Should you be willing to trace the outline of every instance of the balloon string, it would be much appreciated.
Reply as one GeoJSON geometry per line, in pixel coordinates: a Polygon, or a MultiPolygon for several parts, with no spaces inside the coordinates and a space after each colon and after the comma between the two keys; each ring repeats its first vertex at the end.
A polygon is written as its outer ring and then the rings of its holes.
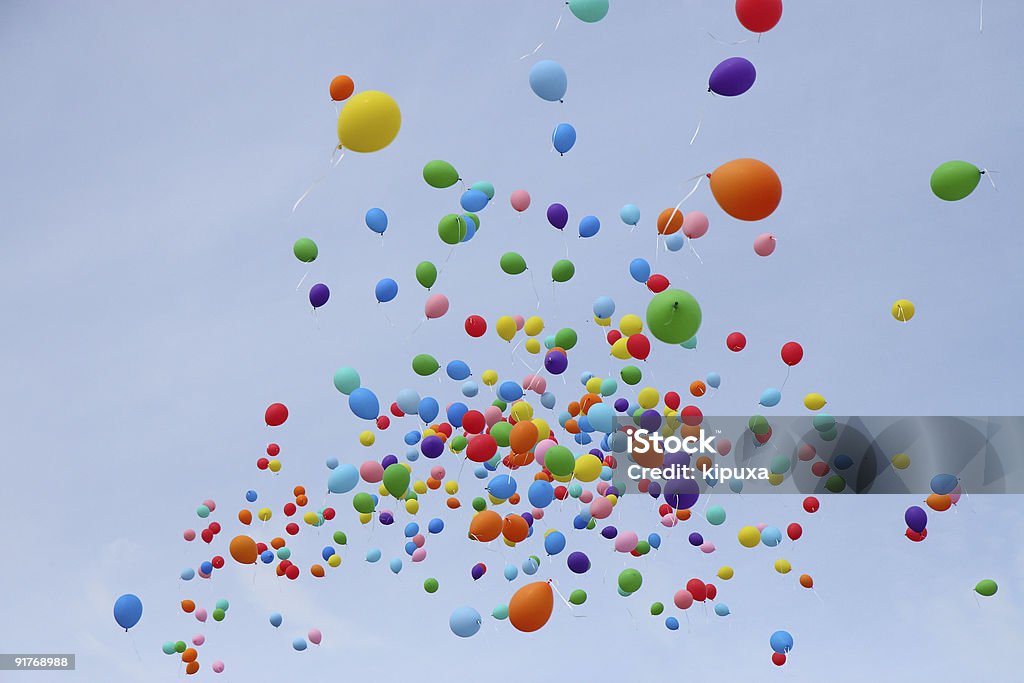
{"type": "Polygon", "coordinates": [[[780,391],[785,388],[785,386],[788,381],[790,374],[791,368],[792,367],[787,364],[786,376],[782,385],[780,388],[780,391]]]}
{"type": "Polygon", "coordinates": [[[309,274],[309,270],[307,270],[305,274],[302,277],[296,287],[295,289],[297,292],[309,274]]]}
{"type": "Polygon", "coordinates": [[[538,290],[537,289],[532,272],[528,267],[527,269],[531,282],[531,286],[535,295],[536,301],[536,308],[539,310],[541,303],[538,290]]]}
{"type": "Polygon", "coordinates": [[[312,184],[307,188],[294,204],[290,213],[295,213],[300,204],[306,199],[316,186],[322,182],[327,176],[330,170],[336,167],[344,156],[344,150],[340,145],[333,150],[329,166],[328,172],[323,174],[314,180],[312,184]],[[341,154],[337,155],[339,149],[341,150],[341,154]]]}
{"type": "Polygon", "coordinates": [[[742,44],[748,42],[748,39],[744,39],[737,41],[725,41],[720,39],[713,34],[709,31],[705,31],[710,38],[715,41],[723,45],[737,45],[742,44]]]}
{"type": "Polygon", "coordinates": [[[683,203],[693,195],[697,190],[705,177],[704,173],[691,178],[683,182],[688,182],[696,180],[696,182],[692,189],[680,200],[675,207],[673,211],[677,211],[683,203]]]}
{"type": "Polygon", "coordinates": [[[696,129],[693,134],[689,143],[692,146],[698,135],[700,131],[702,123],[702,116],[698,122],[696,129]]]}
{"type": "Polygon", "coordinates": [[[565,598],[559,590],[556,584],[554,579],[549,579],[549,583],[555,592],[558,596],[565,604],[570,610],[574,610],[574,606],[570,603],[565,598]]]}
{"type": "MultiPolygon", "coordinates": [[[[546,41],[541,41],[534,50],[520,57],[517,61],[521,61],[537,53],[542,48],[546,41]]],[[[552,34],[556,32],[560,26],[564,15],[565,5],[563,5],[553,30],[552,34]]]]}
{"type": "Polygon", "coordinates": [[[983,33],[984,17],[984,0],[980,0],[979,9],[979,33],[983,33]]]}
{"type": "Polygon", "coordinates": [[[992,173],[997,173],[997,171],[990,171],[987,169],[982,169],[981,174],[985,176],[989,181],[994,190],[999,191],[992,177],[992,173]]]}
{"type": "Polygon", "coordinates": [[[687,243],[691,251],[701,264],[703,265],[703,260],[699,254],[692,245],[692,239],[688,238],[687,243]]]}

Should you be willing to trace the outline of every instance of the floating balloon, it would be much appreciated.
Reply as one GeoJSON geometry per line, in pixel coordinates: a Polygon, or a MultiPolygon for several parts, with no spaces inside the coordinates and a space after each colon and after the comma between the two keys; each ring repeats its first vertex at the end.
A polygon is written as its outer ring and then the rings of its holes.
{"type": "Polygon", "coordinates": [[[288,416],[288,409],[284,404],[278,403],[273,403],[266,409],[265,416],[265,422],[267,425],[272,427],[279,426],[287,420],[288,416]]]}
{"type": "Polygon", "coordinates": [[[605,17],[609,10],[609,0],[568,0],[568,4],[571,12],[580,20],[589,23],[594,23],[599,21],[605,17]]]}
{"type": "Polygon", "coordinates": [[[422,174],[425,181],[431,186],[438,189],[443,189],[453,186],[459,179],[459,175],[456,169],[448,162],[441,160],[434,160],[429,162],[424,166],[422,174]]]}
{"type": "Polygon", "coordinates": [[[782,195],[781,182],[773,169],[763,162],[754,159],[744,158],[728,162],[715,170],[709,175],[712,193],[721,208],[734,218],[747,221],[761,220],[772,214],[779,205],[782,195]]]}
{"type": "Polygon", "coordinates": [[[142,617],[143,609],[143,605],[140,599],[134,594],[122,594],[115,602],[113,608],[113,615],[116,623],[127,631],[138,623],[142,617]]]}
{"type": "Polygon", "coordinates": [[[780,354],[784,363],[789,366],[794,366],[800,363],[803,357],[803,350],[801,345],[796,342],[787,342],[781,349],[780,354]]]}
{"type": "Polygon", "coordinates": [[[556,151],[563,155],[572,149],[575,144],[577,137],[576,129],[570,123],[559,123],[556,127],[552,134],[552,144],[556,151]]]}
{"type": "Polygon", "coordinates": [[[383,234],[386,230],[388,226],[388,218],[385,212],[379,208],[370,208],[365,215],[365,223],[372,231],[379,234],[383,234]]]}
{"type": "Polygon", "coordinates": [[[567,225],[569,216],[568,211],[564,205],[558,203],[554,203],[549,206],[546,213],[547,219],[552,226],[561,231],[567,225]]]}
{"type": "Polygon", "coordinates": [[[984,172],[974,165],[964,161],[950,161],[939,165],[931,175],[930,184],[933,193],[939,198],[946,201],[957,201],[965,198],[971,194],[977,186],[984,172]]]}
{"type": "Polygon", "coordinates": [[[549,581],[540,581],[525,585],[516,591],[509,602],[509,621],[518,630],[522,632],[535,632],[544,626],[550,618],[553,607],[553,594],[549,581]]]}
{"type": "Polygon", "coordinates": [[[757,255],[764,257],[771,255],[774,251],[776,247],[776,240],[773,234],[769,233],[762,233],[755,238],[753,245],[754,250],[757,255]]]}
{"type": "Polygon", "coordinates": [[[974,589],[977,593],[983,596],[988,597],[995,595],[998,589],[996,582],[990,579],[986,579],[977,583],[974,589]]]}
{"type": "Polygon", "coordinates": [[[311,288],[308,296],[310,304],[315,308],[313,309],[321,307],[326,304],[330,296],[330,291],[327,285],[321,283],[317,283],[311,288]]]}
{"type": "Polygon", "coordinates": [[[390,278],[384,278],[379,280],[375,287],[375,296],[379,304],[392,301],[397,297],[398,291],[398,283],[394,280],[390,278]]]}
{"type": "Polygon", "coordinates": [[[625,204],[620,210],[620,219],[627,225],[636,226],[640,219],[640,210],[635,204],[625,204]]]}
{"type": "Polygon", "coordinates": [[[531,69],[529,75],[529,83],[531,88],[538,97],[547,101],[561,101],[567,90],[567,77],[563,67],[553,60],[544,60],[535,64],[531,69]]]}
{"type": "Polygon", "coordinates": [[[344,106],[339,115],[337,129],[340,146],[356,152],[365,153],[377,151],[389,145],[397,136],[401,123],[401,114],[397,103],[388,95],[379,91],[365,91],[351,97],[344,106]]]}
{"type": "Polygon", "coordinates": [[[510,197],[510,203],[514,210],[521,213],[528,209],[531,202],[531,198],[528,192],[524,190],[515,190],[510,197]]]}
{"type": "Polygon", "coordinates": [[[293,244],[293,253],[298,260],[304,263],[311,263],[318,257],[318,248],[316,244],[312,239],[306,238],[300,238],[293,244]]]}
{"type": "Polygon", "coordinates": [[[589,214],[581,220],[579,226],[579,236],[583,238],[589,238],[594,236],[600,231],[600,222],[598,218],[589,214]]]}
{"type": "Polygon", "coordinates": [[[415,277],[420,285],[429,290],[435,283],[437,279],[438,273],[436,266],[431,261],[422,261],[417,266],[415,272],[415,277]]]}
{"type": "Polygon", "coordinates": [[[443,317],[449,311],[449,302],[446,296],[439,294],[434,294],[427,298],[424,308],[424,313],[427,319],[435,319],[443,317]]]}
{"type": "Polygon", "coordinates": [[[911,301],[904,299],[898,299],[892,306],[891,313],[895,320],[902,322],[909,322],[913,317],[915,313],[915,309],[914,305],[911,301]]]}
{"type": "Polygon", "coordinates": [[[646,314],[647,325],[651,333],[662,342],[669,344],[679,344],[693,337],[699,329],[701,322],[701,310],[697,301],[687,292],[677,289],[668,289],[655,295],[648,306],[646,314]]]}
{"type": "Polygon", "coordinates": [[[764,33],[775,27],[781,18],[783,10],[782,0],[736,0],[735,9],[737,17],[741,24],[750,31],[757,33],[764,33]]]}
{"type": "Polygon", "coordinates": [[[335,101],[343,101],[349,98],[354,93],[354,83],[351,77],[344,75],[340,75],[333,78],[329,87],[330,98],[335,101]]]}
{"type": "Polygon", "coordinates": [[[709,91],[725,96],[738,96],[748,91],[754,84],[756,77],[756,70],[753,64],[745,58],[739,57],[731,57],[718,64],[712,72],[709,78],[709,91]]]}

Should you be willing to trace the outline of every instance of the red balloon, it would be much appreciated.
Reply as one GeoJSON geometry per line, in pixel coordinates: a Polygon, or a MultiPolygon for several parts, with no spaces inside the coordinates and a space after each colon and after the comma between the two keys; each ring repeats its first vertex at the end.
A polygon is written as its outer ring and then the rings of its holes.
{"type": "Polygon", "coordinates": [[[811,470],[814,475],[820,478],[826,476],[830,471],[828,464],[822,461],[818,461],[812,464],[811,470]]]}
{"type": "Polygon", "coordinates": [[[763,445],[769,441],[772,435],[772,429],[769,425],[768,431],[763,434],[759,434],[755,435],[755,439],[759,445],[763,445]]]}
{"type": "Polygon", "coordinates": [[[262,542],[258,542],[257,545],[257,552],[261,554],[269,548],[266,544],[262,542]]]}
{"type": "Polygon", "coordinates": [[[781,350],[781,357],[785,364],[789,366],[795,366],[803,359],[803,350],[800,344],[796,342],[789,342],[784,344],[781,350]]]}
{"type": "Polygon", "coordinates": [[[800,524],[794,522],[788,525],[787,529],[787,533],[790,539],[794,541],[798,540],[802,535],[802,528],[800,524]]]}
{"type": "Polygon", "coordinates": [[[617,341],[623,337],[622,333],[616,329],[612,329],[607,333],[606,338],[609,345],[613,345],[617,341]]]}
{"type": "Polygon", "coordinates": [[[265,416],[265,421],[268,426],[278,426],[284,423],[288,417],[288,409],[284,404],[278,403],[273,403],[266,409],[265,416]]]}
{"type": "Polygon", "coordinates": [[[735,11],[738,19],[743,26],[754,33],[764,33],[775,27],[781,18],[783,11],[783,5],[782,0],[736,0],[735,11]]]}
{"type": "Polygon", "coordinates": [[[393,402],[390,407],[390,411],[393,416],[399,418],[404,417],[405,413],[399,408],[396,402],[393,402]]]}
{"type": "Polygon", "coordinates": [[[708,583],[706,586],[707,599],[712,600],[716,599],[717,593],[717,589],[714,584],[708,583]]]}
{"type": "Polygon", "coordinates": [[[746,338],[741,332],[734,332],[729,334],[726,341],[728,349],[731,351],[736,352],[742,351],[746,345],[746,338]]]}
{"type": "Polygon", "coordinates": [[[683,423],[688,426],[696,426],[700,425],[703,419],[702,411],[698,407],[691,405],[687,405],[681,412],[681,418],[683,423]]]}
{"type": "Polygon", "coordinates": [[[211,561],[214,568],[219,569],[224,568],[225,561],[222,556],[214,556],[211,561]]]}
{"type": "Polygon", "coordinates": [[[209,528],[211,532],[215,535],[221,532],[221,526],[217,521],[210,523],[209,528]]]}
{"type": "Polygon", "coordinates": [[[266,457],[262,457],[257,460],[257,465],[258,469],[262,470],[266,470],[269,465],[269,461],[266,457]]]}
{"type": "Polygon", "coordinates": [[[806,512],[810,513],[814,513],[819,509],[820,505],[819,501],[816,497],[810,496],[804,499],[803,503],[803,507],[806,512]]]}
{"type": "Polygon", "coordinates": [[[283,511],[286,516],[290,516],[294,515],[297,509],[295,503],[289,502],[284,505],[283,511]]]}
{"type": "Polygon", "coordinates": [[[293,522],[288,524],[285,528],[286,532],[290,535],[296,535],[299,531],[299,526],[293,522]]]}
{"type": "Polygon", "coordinates": [[[278,444],[274,443],[270,443],[267,447],[266,451],[268,455],[272,457],[276,457],[280,452],[280,448],[278,444]]]}
{"type": "Polygon", "coordinates": [[[214,536],[211,530],[208,528],[201,531],[200,535],[203,541],[208,544],[212,542],[214,536]]]}
{"type": "Polygon", "coordinates": [[[667,504],[663,504],[659,506],[659,516],[663,517],[669,514],[674,514],[674,509],[667,504]]]}
{"type": "Polygon", "coordinates": [[[772,662],[777,666],[783,666],[786,662],[787,658],[785,654],[775,652],[772,656],[772,662]]]}
{"type": "Polygon", "coordinates": [[[385,415],[379,415],[376,421],[377,428],[381,430],[386,430],[390,425],[390,419],[385,415]]]}
{"type": "Polygon", "coordinates": [[[692,595],[694,600],[700,602],[704,602],[707,597],[707,588],[703,581],[694,577],[686,583],[686,590],[692,595]]]}
{"type": "Polygon", "coordinates": [[[627,339],[627,349],[632,357],[639,360],[646,360],[650,353],[651,349],[651,345],[646,336],[641,333],[637,333],[629,336],[627,339]]]}
{"type": "Polygon", "coordinates": [[[470,315],[465,322],[465,329],[468,335],[475,338],[481,337],[486,333],[487,327],[486,321],[482,317],[475,315],[470,315]]]}
{"type": "Polygon", "coordinates": [[[555,489],[555,498],[559,500],[565,500],[568,496],[568,491],[567,487],[559,485],[555,489]]]}
{"type": "Polygon", "coordinates": [[[444,434],[446,438],[450,438],[452,434],[452,426],[446,422],[434,426],[434,431],[444,434]]]}
{"type": "Polygon", "coordinates": [[[323,511],[323,515],[324,519],[329,521],[335,518],[336,512],[332,507],[326,507],[323,511]]]}
{"type": "Polygon", "coordinates": [[[670,391],[665,394],[664,398],[664,402],[666,406],[672,410],[678,410],[680,403],[681,399],[679,393],[672,391],[670,391]]]}
{"type": "Polygon", "coordinates": [[[489,434],[478,434],[469,441],[466,450],[466,457],[473,462],[482,463],[491,459],[497,451],[498,445],[494,437],[489,434]]]}
{"type": "Polygon", "coordinates": [[[927,536],[927,529],[922,530],[920,533],[916,532],[909,528],[908,527],[905,533],[907,538],[914,542],[920,542],[924,540],[927,536]]]}
{"type": "Polygon", "coordinates": [[[664,275],[658,274],[652,274],[647,280],[646,285],[651,292],[656,293],[660,293],[669,287],[670,283],[668,279],[664,275]]]}
{"type": "Polygon", "coordinates": [[[298,567],[294,565],[290,565],[285,572],[288,579],[292,580],[296,580],[300,575],[300,571],[298,567]]]}
{"type": "Polygon", "coordinates": [[[486,425],[486,421],[482,413],[476,410],[469,410],[463,415],[462,422],[462,427],[468,434],[478,434],[484,431],[486,425]]]}

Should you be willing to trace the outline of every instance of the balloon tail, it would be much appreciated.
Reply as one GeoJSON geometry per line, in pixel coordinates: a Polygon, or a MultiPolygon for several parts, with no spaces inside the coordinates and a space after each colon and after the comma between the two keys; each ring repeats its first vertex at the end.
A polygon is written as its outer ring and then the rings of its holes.
{"type": "Polygon", "coordinates": [[[296,289],[297,292],[309,274],[309,270],[307,270],[298,283],[295,289],[296,289]]]}
{"type": "Polygon", "coordinates": [[[677,204],[674,208],[674,211],[678,211],[681,205],[695,193],[699,187],[705,176],[704,174],[700,174],[689,179],[685,182],[696,180],[695,185],[691,189],[677,204]]]}
{"type": "MultiPolygon", "coordinates": [[[[520,61],[529,57],[537,53],[542,48],[546,41],[541,41],[534,49],[534,50],[520,57],[517,61],[520,61]]],[[[552,33],[555,33],[559,29],[564,13],[565,6],[564,4],[560,12],[552,33]]]]}
{"type": "Polygon", "coordinates": [[[791,368],[792,367],[787,364],[786,376],[780,388],[780,391],[785,388],[785,386],[788,381],[790,374],[791,368]]]}
{"type": "Polygon", "coordinates": [[[704,262],[702,258],[692,245],[692,240],[688,238],[687,243],[691,251],[697,259],[702,266],[704,262]]]}
{"type": "Polygon", "coordinates": [[[316,308],[313,308],[311,312],[316,325],[316,327],[319,331],[320,327],[319,320],[316,308]]]}
{"type": "MultiPolygon", "coordinates": [[[[294,204],[290,213],[295,213],[300,204],[306,199],[315,188],[318,185],[327,177],[328,173],[327,172],[315,179],[311,185],[307,188],[294,204]]],[[[333,150],[329,166],[328,172],[339,164],[344,156],[344,150],[340,145],[333,150]],[[340,149],[340,155],[338,153],[340,149]]]]}
{"type": "Polygon", "coordinates": [[[980,0],[979,7],[979,33],[983,33],[984,19],[984,0],[980,0]]]}
{"type": "Polygon", "coordinates": [[[742,44],[748,42],[748,40],[744,39],[737,41],[726,41],[722,40],[717,37],[712,33],[710,31],[706,31],[707,35],[713,40],[718,43],[724,45],[729,45],[729,46],[742,44]]]}
{"type": "Polygon", "coordinates": [[[535,295],[536,301],[536,308],[539,310],[541,302],[537,288],[532,274],[532,270],[526,269],[529,274],[532,288],[535,295]]]}
{"type": "Polygon", "coordinates": [[[693,134],[689,143],[692,146],[698,135],[700,131],[702,123],[702,116],[698,122],[697,126],[693,134]]]}
{"type": "Polygon", "coordinates": [[[990,171],[987,169],[982,169],[981,174],[985,176],[989,181],[994,190],[998,191],[997,187],[992,176],[993,173],[996,173],[996,171],[990,171]]]}
{"type": "Polygon", "coordinates": [[[549,583],[557,595],[570,610],[574,610],[574,606],[564,597],[558,589],[553,579],[548,581],[549,583]]]}

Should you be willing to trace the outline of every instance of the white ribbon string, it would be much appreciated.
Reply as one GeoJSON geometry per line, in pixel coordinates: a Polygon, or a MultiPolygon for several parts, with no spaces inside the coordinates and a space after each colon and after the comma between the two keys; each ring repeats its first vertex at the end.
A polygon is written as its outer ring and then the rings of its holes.
{"type": "Polygon", "coordinates": [[[713,40],[721,44],[730,46],[742,44],[748,42],[748,39],[744,39],[737,41],[725,41],[718,38],[713,34],[709,31],[706,31],[707,35],[713,40]]]}
{"type": "MultiPolygon", "coordinates": [[[[520,57],[517,61],[521,61],[535,54],[542,48],[546,41],[542,41],[530,52],[520,57]]],[[[559,15],[553,30],[552,33],[556,33],[562,21],[564,14],[564,9],[565,5],[563,5],[562,9],[559,15]]]]}

